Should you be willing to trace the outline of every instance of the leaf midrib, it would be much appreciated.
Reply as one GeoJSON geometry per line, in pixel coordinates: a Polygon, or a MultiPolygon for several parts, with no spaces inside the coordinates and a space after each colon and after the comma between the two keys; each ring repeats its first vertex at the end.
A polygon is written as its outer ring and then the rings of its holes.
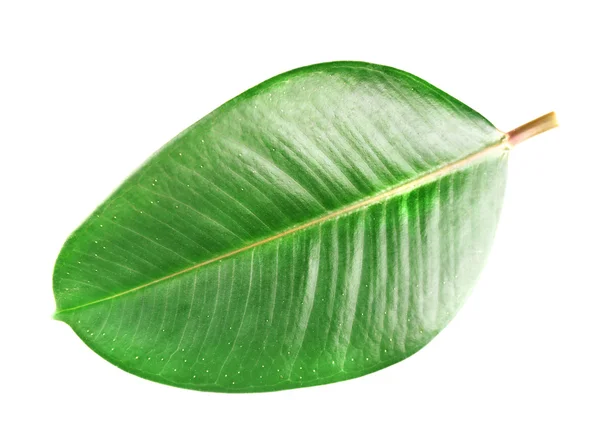
{"type": "Polygon", "coordinates": [[[501,139],[497,142],[458,160],[441,166],[424,174],[367,198],[355,202],[342,208],[306,222],[292,227],[276,234],[235,250],[228,252],[152,281],[113,295],[70,308],[63,309],[55,313],[54,317],[58,317],[61,313],[69,312],[117,298],[125,295],[154,285],[172,278],[222,260],[270,242],[298,232],[369,206],[418,188],[445,176],[470,166],[481,159],[497,150],[499,151],[510,147],[507,135],[503,133],[501,139]]]}

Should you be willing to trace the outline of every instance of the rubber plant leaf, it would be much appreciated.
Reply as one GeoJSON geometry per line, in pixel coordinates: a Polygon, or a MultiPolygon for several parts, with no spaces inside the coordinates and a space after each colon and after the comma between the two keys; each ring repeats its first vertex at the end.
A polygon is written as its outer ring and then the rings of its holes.
{"type": "Polygon", "coordinates": [[[392,68],[359,62],[336,62],[305,67],[276,76],[234,98],[176,136],[121,185],[66,241],[55,264],[53,284],[57,307],[55,318],[66,322],[89,347],[116,366],[144,378],[179,387],[218,392],[260,392],[323,384],[362,376],[401,361],[418,351],[441,331],[460,309],[482,268],[494,237],[505,187],[508,148],[515,142],[554,125],[553,114],[505,135],[474,110],[417,77],[392,68]]]}

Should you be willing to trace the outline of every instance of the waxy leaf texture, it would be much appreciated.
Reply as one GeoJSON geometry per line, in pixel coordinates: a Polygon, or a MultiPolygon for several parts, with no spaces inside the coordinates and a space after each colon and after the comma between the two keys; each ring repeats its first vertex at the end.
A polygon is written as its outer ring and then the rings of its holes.
{"type": "Polygon", "coordinates": [[[508,137],[467,106],[415,76],[392,68],[357,62],[336,62],[305,67],[276,76],[232,99],[175,137],[130,177],[69,237],[58,257],[54,271],[55,317],[69,324],[89,347],[118,367],[144,378],[179,387],[218,392],[259,392],[318,385],[357,377],[399,362],[422,348],[455,316],[478,277],[490,249],[500,213],[506,177],[508,137]]]}

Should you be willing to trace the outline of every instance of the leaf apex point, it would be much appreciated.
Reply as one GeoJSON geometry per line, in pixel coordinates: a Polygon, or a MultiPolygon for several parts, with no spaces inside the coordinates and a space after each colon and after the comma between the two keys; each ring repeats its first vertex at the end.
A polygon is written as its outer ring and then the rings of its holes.
{"type": "Polygon", "coordinates": [[[56,310],[52,315],[52,319],[58,321],[64,322],[67,323],[66,319],[63,312],[59,310],[56,310]]]}

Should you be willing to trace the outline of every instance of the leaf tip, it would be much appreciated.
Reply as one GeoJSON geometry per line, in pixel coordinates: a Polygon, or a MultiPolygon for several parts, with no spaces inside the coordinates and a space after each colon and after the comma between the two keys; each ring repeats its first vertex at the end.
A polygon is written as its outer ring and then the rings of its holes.
{"type": "Polygon", "coordinates": [[[68,317],[66,316],[67,314],[63,311],[57,310],[53,313],[52,318],[54,320],[55,320],[67,323],[68,325],[68,317]]]}

